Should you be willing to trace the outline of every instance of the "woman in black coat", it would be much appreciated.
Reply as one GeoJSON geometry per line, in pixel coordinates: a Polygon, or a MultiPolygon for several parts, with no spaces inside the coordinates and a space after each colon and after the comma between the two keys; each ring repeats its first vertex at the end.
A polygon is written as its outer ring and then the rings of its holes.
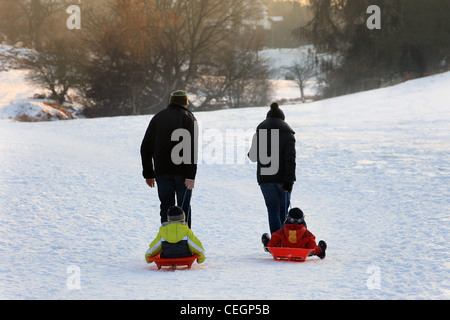
{"type": "Polygon", "coordinates": [[[249,155],[250,160],[257,163],[257,180],[263,194],[268,212],[270,230],[272,234],[282,228],[285,220],[287,210],[290,204],[290,197],[296,178],[296,145],[295,133],[292,129],[285,121],[285,116],[277,103],[273,103],[265,121],[260,124],[254,137],[249,155]]]}

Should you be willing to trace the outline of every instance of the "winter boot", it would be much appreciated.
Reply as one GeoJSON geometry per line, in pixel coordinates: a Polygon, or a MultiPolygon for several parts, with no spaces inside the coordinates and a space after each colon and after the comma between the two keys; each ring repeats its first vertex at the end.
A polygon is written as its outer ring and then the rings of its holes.
{"type": "Polygon", "coordinates": [[[326,257],[326,253],[327,245],[325,241],[321,240],[318,245],[322,250],[322,252],[318,255],[317,255],[320,259],[324,259],[326,257]]]}
{"type": "Polygon", "coordinates": [[[269,234],[265,233],[266,234],[263,234],[261,239],[262,243],[264,246],[266,252],[269,252],[267,248],[267,246],[270,240],[271,239],[269,234]]]}

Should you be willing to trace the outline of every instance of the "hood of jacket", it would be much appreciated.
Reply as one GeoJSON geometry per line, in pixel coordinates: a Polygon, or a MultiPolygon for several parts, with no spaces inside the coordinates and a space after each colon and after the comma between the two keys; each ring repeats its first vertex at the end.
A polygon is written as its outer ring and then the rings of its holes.
{"type": "Polygon", "coordinates": [[[187,111],[190,115],[194,116],[192,112],[187,108],[178,103],[173,102],[171,103],[167,106],[167,108],[171,108],[180,109],[183,111],[187,111]]]}
{"type": "Polygon", "coordinates": [[[170,243],[177,243],[187,236],[190,230],[187,224],[183,223],[174,222],[164,223],[163,225],[160,229],[160,234],[162,238],[166,241],[170,243]]]}
{"type": "Polygon", "coordinates": [[[305,227],[304,225],[288,224],[286,224],[284,228],[284,234],[286,239],[292,244],[296,244],[301,243],[304,239],[305,238],[314,237],[305,227]]]}
{"type": "Polygon", "coordinates": [[[282,119],[269,117],[260,124],[257,128],[257,130],[264,130],[277,129],[283,132],[286,132],[291,133],[295,135],[295,131],[284,121],[282,119]]]}

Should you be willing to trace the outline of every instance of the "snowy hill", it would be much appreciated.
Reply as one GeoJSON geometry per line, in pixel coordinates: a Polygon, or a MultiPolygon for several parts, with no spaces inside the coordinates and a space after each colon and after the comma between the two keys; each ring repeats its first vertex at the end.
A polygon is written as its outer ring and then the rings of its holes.
{"type": "MultiPolygon", "coordinates": [[[[10,119],[25,122],[51,121],[58,120],[67,120],[80,117],[81,105],[77,103],[66,103],[64,108],[59,108],[53,99],[43,99],[42,96],[50,95],[48,91],[28,82],[26,78],[29,71],[22,69],[16,69],[0,72],[0,119],[10,119]]],[[[76,96],[73,90],[69,90],[69,94],[76,96]]]]}
{"type": "Polygon", "coordinates": [[[17,69],[22,69],[24,62],[29,60],[34,51],[30,49],[8,45],[0,43],[0,71],[7,71],[17,69]]]}
{"type": "Polygon", "coordinates": [[[23,123],[0,120],[0,258],[0,299],[204,299],[450,299],[449,271],[450,145],[450,72],[378,90],[302,105],[284,106],[287,122],[297,131],[298,179],[293,194],[293,205],[303,208],[309,228],[319,239],[326,240],[329,247],[325,261],[314,258],[303,264],[277,262],[261,249],[260,235],[268,230],[267,214],[261,193],[256,183],[256,167],[244,159],[252,131],[265,117],[267,108],[230,110],[196,114],[202,126],[202,157],[192,204],[193,230],[206,249],[206,262],[188,271],[157,271],[156,266],[145,264],[144,253],[159,228],[159,204],[156,191],[148,189],[141,175],[139,147],[151,116],[31,123],[23,123]],[[240,151],[235,158],[227,152],[235,146],[240,151]],[[229,139],[235,133],[238,139],[229,139]]]}

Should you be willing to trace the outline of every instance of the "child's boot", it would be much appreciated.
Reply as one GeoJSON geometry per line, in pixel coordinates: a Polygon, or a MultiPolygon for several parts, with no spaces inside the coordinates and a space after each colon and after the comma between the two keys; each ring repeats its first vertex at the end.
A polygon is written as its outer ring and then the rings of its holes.
{"type": "Polygon", "coordinates": [[[264,245],[266,253],[267,252],[269,252],[267,248],[267,246],[270,240],[271,239],[269,234],[265,233],[264,235],[263,233],[261,240],[263,245],[264,245]]]}
{"type": "Polygon", "coordinates": [[[322,250],[322,252],[318,255],[317,255],[320,259],[324,259],[326,257],[326,253],[327,245],[325,241],[321,240],[318,245],[322,250]]]}

